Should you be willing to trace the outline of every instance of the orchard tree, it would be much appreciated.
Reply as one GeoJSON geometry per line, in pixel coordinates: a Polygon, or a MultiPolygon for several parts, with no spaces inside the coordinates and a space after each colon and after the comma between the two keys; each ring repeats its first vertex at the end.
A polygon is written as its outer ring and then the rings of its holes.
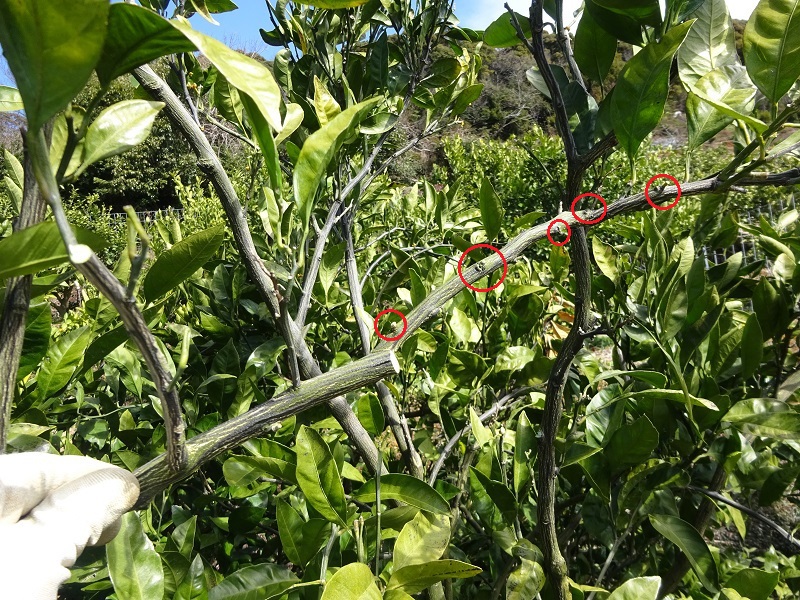
{"type": "Polygon", "coordinates": [[[196,31],[185,17],[235,9],[229,0],[110,2],[106,0],[0,0],[0,41],[18,88],[0,88],[0,108],[25,111],[24,160],[11,163],[7,184],[17,208],[13,234],[0,241],[0,275],[5,283],[0,336],[0,448],[94,454],[133,470],[142,487],[138,505],[105,556],[88,556],[70,583],[86,595],[115,592],[118,598],[407,598],[425,592],[432,598],[659,598],[678,590],[693,597],[756,598],[797,593],[797,560],[781,555],[763,569],[713,553],[703,534],[712,521],[746,530],[745,515],[774,529],[795,552],[800,542],[750,503],[754,493],[763,506],[791,496],[798,473],[797,354],[800,239],[797,211],[749,227],[750,238],[771,261],[744,262],[741,252],[709,269],[696,247],[738,238],[740,225],[728,208],[731,195],[750,189],[798,184],[796,119],[800,106],[800,12],[797,0],[762,0],[747,25],[741,65],[725,0],[676,0],[586,1],[574,37],[564,25],[562,2],[533,2],[527,16],[508,11],[482,34],[459,27],[449,0],[319,0],[266,2],[269,25],[261,37],[279,50],[270,67],[196,31]],[[560,214],[530,213],[510,224],[489,179],[481,184],[478,207],[465,202],[458,185],[399,187],[384,172],[421,141],[451,126],[480,94],[478,41],[495,48],[522,45],[531,55],[530,84],[551,102],[567,176],[551,175],[562,201],[560,214]],[[129,210],[128,247],[112,270],[96,256],[103,240],[68,223],[60,189],[99,160],[123,153],[146,139],[159,112],[167,115],[187,141],[226,215],[226,225],[185,233],[177,221],[157,228],[165,250],[151,260],[151,241],[134,212],[129,210]],[[647,172],[639,153],[662,117],[671,82],[679,80],[688,93],[687,177],[647,172]],[[89,283],[91,295],[71,328],[52,334],[47,293],[72,276],[89,283]],[[253,167],[245,190],[226,172],[206,133],[212,125],[239,139],[253,167]],[[718,132],[733,127],[737,151],[723,170],[690,181],[692,159],[718,132]],[[114,79],[134,76],[138,97],[97,110],[114,79]],[[628,165],[629,194],[611,201],[602,197],[604,183],[620,164],[628,165]],[[620,40],[638,48],[610,90],[603,86],[620,40]],[[545,11],[553,21],[564,64],[552,64],[543,42],[545,11]],[[398,146],[393,131],[412,114],[424,120],[413,138],[398,146]],[[603,365],[583,346],[602,339],[613,347],[613,366],[603,365]],[[95,73],[101,85],[84,107],[73,102],[95,73]],[[167,56],[173,72],[167,82],[146,64],[167,56]],[[550,248],[549,262],[530,258],[534,244],[550,248]],[[675,225],[686,210],[693,218],[688,228],[675,225]]]}

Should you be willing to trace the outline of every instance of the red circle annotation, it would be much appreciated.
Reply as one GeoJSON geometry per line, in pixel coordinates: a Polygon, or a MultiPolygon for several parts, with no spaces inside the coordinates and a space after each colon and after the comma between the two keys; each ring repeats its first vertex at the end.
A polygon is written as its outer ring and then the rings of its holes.
{"type": "Polygon", "coordinates": [[[551,244],[558,247],[562,247],[566,245],[571,238],[572,233],[570,225],[566,221],[562,219],[555,219],[548,225],[547,232],[547,237],[551,244]],[[558,223],[563,223],[566,228],[567,232],[567,237],[561,242],[556,242],[553,238],[551,234],[551,229],[558,223]]]}
{"type": "Polygon", "coordinates": [[[589,192],[577,196],[573,201],[570,209],[572,214],[579,223],[590,225],[598,224],[605,218],[608,212],[608,206],[606,201],[601,195],[589,192]],[[576,212],[576,204],[585,197],[591,197],[600,201],[603,206],[603,212],[601,216],[593,220],[586,220],[580,217],[576,212]]]}
{"type": "Polygon", "coordinates": [[[645,197],[648,203],[654,208],[658,210],[665,211],[670,209],[676,206],[680,200],[682,194],[682,190],[680,184],[676,178],[668,174],[657,174],[648,181],[645,187],[645,197]],[[660,178],[665,178],[671,180],[676,186],[678,191],[677,196],[674,202],[664,206],[658,205],[650,198],[650,188],[654,181],[660,178]]]}
{"type": "Polygon", "coordinates": [[[389,308],[382,311],[374,318],[374,330],[377,336],[381,339],[388,342],[393,342],[402,338],[408,328],[408,323],[404,314],[396,309],[389,308]],[[381,317],[388,314],[394,314],[399,315],[402,321],[403,325],[402,331],[397,335],[393,337],[385,336],[380,332],[378,323],[381,317]]]}
{"type": "Polygon", "coordinates": [[[457,266],[457,271],[460,278],[467,288],[476,292],[489,292],[495,290],[503,283],[507,276],[508,272],[508,263],[503,253],[497,248],[489,244],[477,244],[472,246],[462,253],[457,266]],[[483,248],[488,249],[500,255],[503,265],[503,272],[499,280],[493,285],[487,288],[479,288],[472,285],[467,281],[463,275],[463,263],[467,255],[474,250],[483,248]]]}

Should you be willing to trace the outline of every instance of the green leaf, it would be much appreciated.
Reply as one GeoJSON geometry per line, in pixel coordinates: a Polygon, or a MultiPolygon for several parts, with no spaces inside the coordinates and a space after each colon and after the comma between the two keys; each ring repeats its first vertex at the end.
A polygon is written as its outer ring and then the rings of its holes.
{"type": "Polygon", "coordinates": [[[740,401],[731,408],[722,420],[731,423],[744,432],[764,437],[778,439],[800,439],[800,415],[783,402],[767,398],[761,399],[755,398],[740,401]]]}
{"type": "MultiPolygon", "coordinates": [[[[511,15],[506,12],[488,26],[484,33],[484,43],[493,48],[503,48],[515,46],[522,43],[512,22],[511,15]]],[[[528,18],[520,14],[515,12],[519,24],[524,35],[528,38],[531,34],[530,23],[528,18]]]]}
{"type": "Polygon", "coordinates": [[[745,568],[731,576],[725,583],[724,587],[732,589],[739,593],[741,596],[750,600],[768,600],[780,581],[780,571],[767,572],[759,569],[749,568],[745,568]]]}
{"type": "Polygon", "coordinates": [[[0,1],[0,46],[12,72],[24,104],[28,127],[37,132],[41,126],[63,109],[82,90],[89,79],[101,55],[106,33],[109,4],[108,0],[76,0],[69,2],[58,0],[0,1]]]}
{"type": "Polygon", "coordinates": [[[775,104],[786,94],[800,77],[800,0],[761,0],[749,20],[745,30],[743,44],[745,64],[752,80],[767,97],[775,104]]]}
{"type": "Polygon", "coordinates": [[[326,584],[320,600],[381,600],[382,596],[371,570],[368,566],[362,563],[355,562],[346,565],[335,573],[326,584]]]}
{"type": "Polygon", "coordinates": [[[197,554],[191,563],[188,572],[180,584],[176,593],[173,597],[173,600],[195,600],[193,599],[207,600],[208,596],[207,586],[204,574],[204,564],[201,555],[197,554]]]}
{"type": "Polygon", "coordinates": [[[515,496],[508,487],[500,482],[492,480],[483,473],[474,467],[470,467],[471,471],[470,473],[484,489],[492,501],[502,514],[507,524],[513,524],[517,514],[517,506],[515,496]]]}
{"type": "Polygon", "coordinates": [[[234,572],[209,591],[208,600],[270,600],[282,597],[286,591],[299,581],[291,571],[284,567],[271,563],[263,563],[256,565],[248,566],[234,572]]]}
{"type": "Polygon", "coordinates": [[[298,3],[313,6],[317,8],[328,9],[333,9],[331,10],[357,7],[366,4],[368,0],[298,0],[298,3]]]}
{"type": "Polygon", "coordinates": [[[616,85],[611,101],[611,117],[614,129],[622,147],[632,161],[635,157],[641,144],[661,120],[669,91],[669,78],[672,61],[675,54],[692,26],[692,22],[686,22],[670,30],[659,43],[650,43],[627,63],[616,85]]]}
{"type": "Polygon", "coordinates": [[[614,433],[604,451],[609,464],[615,471],[626,467],[640,464],[646,462],[658,445],[659,439],[658,432],[647,417],[643,416],[631,423],[624,425],[614,433]]]}
{"type": "MultiPolygon", "coordinates": [[[[396,500],[436,514],[449,514],[449,505],[439,493],[426,483],[412,476],[403,474],[387,474],[381,476],[381,500],[396,500]]],[[[363,486],[353,493],[353,498],[361,502],[374,503],[376,499],[375,479],[366,482],[363,486]]]]}
{"type": "Polygon", "coordinates": [[[25,331],[21,356],[16,377],[18,382],[34,371],[47,352],[50,343],[51,327],[51,306],[48,301],[30,306],[27,314],[25,331]]]}
{"type": "Polygon", "coordinates": [[[763,131],[768,127],[764,122],[748,114],[754,105],[755,90],[744,68],[739,65],[732,65],[717,69],[705,75],[690,91],[726,117],[743,121],[759,132],[763,131]]]}
{"type": "Polygon", "coordinates": [[[393,557],[394,570],[397,570],[409,565],[420,564],[436,560],[440,558],[449,545],[450,535],[450,520],[448,516],[442,515],[437,515],[420,510],[415,517],[404,526],[395,542],[393,557]]]}
{"type": "Polygon", "coordinates": [[[497,355],[494,367],[494,371],[498,373],[505,371],[519,371],[536,358],[536,353],[533,349],[523,346],[508,346],[497,355]]]}
{"type": "Polygon", "coordinates": [[[742,118],[749,122],[751,113],[755,104],[756,90],[742,65],[732,65],[713,70],[694,83],[687,97],[687,117],[689,132],[689,149],[694,150],[717,134],[736,118],[742,118]]]}
{"type": "Polygon", "coordinates": [[[150,600],[164,597],[164,576],[161,558],[144,532],[138,513],[129,511],[121,519],[121,528],[119,533],[106,547],[109,574],[117,597],[121,600],[150,600]]]}
{"type": "Polygon", "coordinates": [[[661,581],[661,577],[642,577],[628,580],[619,587],[613,591],[607,600],[657,600],[661,581]]]}
{"type": "MultiPolygon", "coordinates": [[[[68,254],[55,222],[47,221],[16,232],[0,241],[0,280],[8,278],[37,273],[48,268],[69,262],[68,254]]],[[[73,227],[74,232],[79,243],[88,245],[97,252],[101,251],[106,245],[105,240],[91,231],[73,227]]]]}
{"type": "Polygon", "coordinates": [[[525,412],[521,412],[518,420],[515,439],[513,476],[514,474],[514,490],[518,501],[522,500],[521,496],[523,492],[532,481],[532,468],[536,453],[537,447],[537,442],[535,432],[525,412]]]}
{"type": "Polygon", "coordinates": [[[489,179],[484,177],[481,185],[479,197],[482,222],[489,241],[495,240],[500,232],[504,213],[500,199],[496,193],[489,179]]]}
{"type": "Polygon", "coordinates": [[[536,597],[543,588],[546,580],[542,565],[537,562],[525,558],[521,558],[520,565],[509,575],[506,586],[506,600],[529,600],[536,597]]]}
{"type": "Polygon", "coordinates": [[[748,318],[743,331],[741,346],[742,370],[742,376],[746,379],[750,377],[760,368],[763,355],[764,340],[756,313],[751,313],[748,318]]]}
{"type": "Polygon", "coordinates": [[[50,346],[44,358],[37,376],[37,395],[40,400],[45,400],[54,395],[67,385],[83,360],[84,354],[92,338],[92,330],[87,325],[66,333],[50,346]]]}
{"type": "Polygon", "coordinates": [[[482,572],[481,568],[456,560],[439,560],[417,565],[410,565],[394,571],[387,585],[387,590],[400,590],[408,594],[416,594],[441,581],[447,579],[472,577],[482,572]]]}
{"type": "Polygon", "coordinates": [[[90,165],[103,159],[123,153],[141,143],[145,141],[150,134],[157,115],[164,106],[162,102],[153,102],[142,100],[124,100],[104,109],[87,130],[81,164],[75,173],[76,177],[85,171],[90,165]]]}
{"type": "Polygon", "coordinates": [[[609,10],[603,7],[595,0],[586,0],[585,5],[585,10],[600,26],[617,39],[638,46],[642,46],[642,30],[641,26],[635,19],[622,13],[609,10]]]}
{"type": "Polygon", "coordinates": [[[662,335],[664,340],[670,340],[681,331],[686,320],[688,312],[688,297],[685,277],[679,277],[672,288],[666,305],[662,335]]]}
{"type": "Polygon", "coordinates": [[[21,97],[19,91],[15,88],[0,85],[0,112],[12,112],[19,111],[24,109],[24,105],[21,97]]]}
{"type": "Polygon", "coordinates": [[[800,475],[800,466],[784,466],[769,474],[769,475],[763,483],[759,492],[759,506],[767,506],[781,500],[787,489],[794,484],[800,475]]]}
{"type": "Polygon", "coordinates": [[[292,506],[283,500],[278,500],[276,509],[278,530],[282,548],[287,557],[290,561],[296,565],[302,566],[305,564],[301,558],[300,548],[302,543],[302,529],[304,522],[302,518],[292,506]]]}
{"type": "Polygon", "coordinates": [[[617,39],[600,26],[594,19],[590,13],[585,11],[579,23],[574,42],[574,53],[575,59],[583,75],[595,83],[602,84],[612,65],[617,52],[617,39]]]}
{"type": "Polygon", "coordinates": [[[244,106],[240,98],[238,90],[229,84],[227,80],[221,73],[217,73],[213,88],[213,102],[222,117],[231,122],[243,128],[244,118],[244,106]]]}
{"type": "Polygon", "coordinates": [[[319,78],[315,74],[314,79],[314,87],[315,91],[314,98],[314,106],[320,125],[324,126],[339,114],[341,113],[341,107],[319,78]]]}
{"type": "Polygon", "coordinates": [[[297,456],[297,475],[298,483],[308,502],[324,517],[330,521],[345,526],[347,517],[347,506],[342,483],[337,466],[329,447],[317,431],[303,426],[297,436],[296,448],[297,456]]]}
{"type": "Polygon", "coordinates": [[[679,547],[684,554],[703,585],[707,589],[712,592],[717,592],[719,588],[717,566],[711,553],[703,538],[692,525],[677,517],[669,515],[650,515],[649,519],[654,528],[666,538],[679,547]]]}
{"type": "Polygon", "coordinates": [[[110,8],[108,19],[108,32],[100,59],[96,68],[97,74],[101,84],[106,85],[116,78],[140,66],[163,56],[195,51],[194,45],[167,20],[151,10],[136,5],[125,3],[113,3],[110,8]]]}
{"type": "Polygon", "coordinates": [[[616,263],[616,259],[614,251],[612,247],[604,243],[597,235],[592,238],[592,245],[593,255],[601,272],[613,282],[616,283],[619,281],[619,270],[616,263]]]}
{"type": "Polygon", "coordinates": [[[600,381],[615,377],[630,377],[644,382],[656,388],[662,388],[666,386],[668,382],[667,378],[663,373],[655,371],[638,370],[634,371],[611,370],[600,373],[592,382],[593,385],[600,381]]]}
{"type": "Polygon", "coordinates": [[[319,280],[325,293],[326,300],[330,289],[339,273],[341,272],[345,253],[345,243],[330,245],[326,248],[319,270],[319,280]]]}
{"type": "Polygon", "coordinates": [[[480,331],[474,321],[461,310],[454,306],[452,315],[449,320],[449,324],[455,338],[459,342],[463,344],[475,343],[480,340],[480,331]]]}
{"type": "Polygon", "coordinates": [[[303,224],[304,230],[307,230],[317,191],[324,182],[328,167],[336,154],[349,138],[356,134],[359,126],[369,113],[382,99],[374,98],[352,106],[335,117],[326,125],[308,137],[302,147],[294,170],[294,194],[297,211],[303,224]]]}
{"type": "Polygon", "coordinates": [[[224,240],[224,229],[222,224],[191,235],[182,240],[161,254],[156,261],[148,271],[143,284],[143,292],[147,301],[151,302],[164,295],[190,277],[207,262],[212,258],[224,240]]]}
{"type": "Polygon", "coordinates": [[[385,416],[379,399],[373,394],[365,394],[359,398],[356,404],[356,413],[359,420],[368,432],[375,436],[380,435],[385,428],[385,416]]]}
{"type": "Polygon", "coordinates": [[[234,50],[222,43],[193,29],[186,19],[179,17],[170,22],[222,73],[229,83],[250,98],[258,110],[275,132],[280,132],[283,127],[280,109],[282,100],[280,88],[269,69],[258,61],[234,50]]]}
{"type": "Polygon", "coordinates": [[[690,17],[695,21],[677,54],[678,69],[682,82],[690,89],[705,75],[718,68],[738,64],[738,56],[736,52],[734,28],[728,9],[726,0],[705,0],[690,17]]]}

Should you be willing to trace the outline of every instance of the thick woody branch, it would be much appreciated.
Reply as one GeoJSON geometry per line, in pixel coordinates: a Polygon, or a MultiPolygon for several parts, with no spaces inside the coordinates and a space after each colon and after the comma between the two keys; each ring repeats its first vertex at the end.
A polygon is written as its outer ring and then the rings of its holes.
{"type": "Polygon", "coordinates": [[[505,5],[520,35],[524,40],[535,61],[548,89],[552,103],[559,135],[564,142],[566,155],[568,162],[573,162],[578,156],[577,150],[572,133],[569,126],[569,119],[563,97],[550,65],[547,61],[543,38],[544,25],[543,18],[543,7],[542,0],[533,0],[530,10],[530,21],[532,36],[529,41],[523,36],[515,15],[508,4],[505,5]]]}
{"type": "Polygon", "coordinates": [[[154,99],[165,103],[164,111],[185,137],[198,158],[198,165],[208,177],[221,201],[233,234],[236,244],[249,275],[267,304],[277,323],[280,316],[280,304],[273,280],[257,253],[248,225],[245,212],[240,202],[237,194],[215,151],[202,131],[179,99],[164,81],[147,65],[134,69],[133,74],[139,83],[154,99]]]}
{"type": "Polygon", "coordinates": [[[570,596],[567,574],[567,566],[559,545],[555,511],[556,497],[556,485],[559,463],[556,453],[555,441],[563,411],[563,391],[571,365],[583,346],[585,333],[593,325],[590,307],[591,291],[591,266],[585,228],[575,227],[570,248],[574,267],[576,283],[575,308],[573,325],[559,352],[548,381],[542,424],[542,439],[539,445],[538,462],[538,512],[542,549],[545,559],[545,568],[556,596],[560,600],[567,600],[570,596]]]}
{"type": "MultiPolygon", "coordinates": [[[[306,379],[319,376],[321,371],[303,338],[301,330],[291,318],[283,318],[280,299],[271,275],[258,255],[247,222],[245,213],[234,188],[217,155],[202,131],[178,98],[161,78],[148,65],[134,70],[133,75],[146,91],[154,98],[165,103],[165,112],[186,138],[198,158],[198,163],[209,179],[217,192],[228,218],[240,256],[253,282],[268,306],[283,337],[296,354],[301,374],[306,379]]],[[[343,396],[336,396],[327,401],[332,412],[364,459],[368,467],[374,472],[380,465],[378,453],[372,440],[343,396]]]]}
{"type": "Polygon", "coordinates": [[[56,217],[63,238],[75,267],[80,272],[103,293],[119,313],[128,332],[142,354],[154,380],[155,386],[163,407],[164,424],[167,434],[167,464],[174,472],[182,468],[186,461],[184,426],[178,394],[173,390],[169,390],[171,377],[166,367],[164,358],[136,303],[126,289],[91,250],[88,256],[76,261],[73,255],[74,248],[78,246],[63,211],[60,192],[50,165],[48,148],[41,132],[31,132],[27,139],[32,163],[41,192],[56,217]]]}
{"type": "MultiPolygon", "coordinates": [[[[381,342],[375,349],[397,348],[417,330],[441,311],[445,304],[465,288],[464,284],[457,275],[434,290],[413,310],[407,315],[408,327],[403,337],[394,342],[381,342]]],[[[548,226],[552,219],[519,234],[508,242],[501,250],[506,260],[510,263],[521,257],[528,248],[546,238],[548,226]]],[[[502,268],[503,264],[501,258],[494,253],[488,257],[462,270],[465,281],[471,284],[502,268]]],[[[623,214],[651,209],[642,192],[634,195],[622,198],[608,205],[607,220],[623,214]]],[[[681,185],[682,199],[724,189],[724,184],[714,177],[681,185]]],[[[655,204],[665,204],[677,197],[677,186],[668,186],[661,189],[651,189],[651,198],[655,204]]],[[[770,186],[789,186],[800,173],[796,168],[770,177],[770,186]]],[[[601,209],[579,212],[583,220],[594,220],[602,214],[601,209]]],[[[572,227],[579,224],[571,212],[565,212],[554,217],[564,220],[572,227]]],[[[761,180],[748,180],[738,182],[737,186],[744,187],[766,184],[761,180]]]]}
{"type": "Polygon", "coordinates": [[[249,411],[189,440],[187,444],[188,461],[179,472],[171,472],[167,466],[163,455],[138,468],[135,473],[140,482],[141,492],[136,508],[143,508],[154,496],[163,491],[170,485],[184,479],[210,460],[254,437],[264,434],[272,425],[315,406],[327,402],[343,394],[360,389],[399,372],[399,362],[392,351],[376,353],[303,382],[297,388],[292,389],[249,411]]]}
{"type": "Polygon", "coordinates": [[[167,461],[173,472],[178,472],[185,466],[187,459],[185,444],[185,426],[181,410],[180,398],[173,383],[173,378],[167,367],[156,341],[134,299],[128,295],[127,289],[96,256],[92,255],[89,261],[75,267],[111,302],[119,314],[127,331],[144,358],[162,404],[168,446],[167,461]]]}
{"type": "MultiPolygon", "coordinates": [[[[420,479],[424,478],[424,468],[421,457],[413,443],[413,439],[404,416],[400,414],[393,396],[386,383],[378,382],[375,387],[383,410],[401,453],[412,475],[420,479]]],[[[352,222],[351,218],[345,218],[342,223],[342,228],[346,246],[345,262],[352,307],[359,332],[363,353],[366,357],[371,351],[371,333],[368,326],[361,317],[364,313],[363,290],[359,277],[353,237],[352,222]]]]}
{"type": "MultiPolygon", "coordinates": [[[[19,277],[13,277],[7,282],[5,303],[0,324],[0,454],[5,453],[18,372],[31,296],[32,275],[19,277]]],[[[23,197],[19,216],[14,226],[15,233],[43,221],[47,204],[38,191],[29,153],[26,151],[24,162],[24,182],[23,197]]]]}

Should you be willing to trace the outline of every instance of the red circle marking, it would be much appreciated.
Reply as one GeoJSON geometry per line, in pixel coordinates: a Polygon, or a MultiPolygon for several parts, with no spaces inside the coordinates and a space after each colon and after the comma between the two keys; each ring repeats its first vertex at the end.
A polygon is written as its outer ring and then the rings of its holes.
{"type": "Polygon", "coordinates": [[[488,244],[476,244],[466,250],[459,259],[457,268],[458,274],[462,281],[470,290],[478,292],[489,292],[494,290],[500,286],[508,275],[508,264],[504,255],[500,250],[493,246],[488,244]],[[470,284],[464,277],[462,271],[463,267],[463,263],[467,255],[472,251],[481,248],[485,248],[491,250],[499,255],[503,263],[503,272],[498,282],[487,288],[478,288],[470,284]]]}
{"type": "Polygon", "coordinates": [[[585,193],[578,196],[573,200],[571,207],[571,212],[578,222],[589,225],[600,223],[606,216],[608,211],[607,203],[603,197],[597,194],[589,192],[591,193],[585,193]],[[586,197],[591,197],[597,199],[602,203],[604,209],[602,215],[598,218],[594,220],[585,220],[578,216],[575,209],[577,202],[586,197]]]}
{"type": "Polygon", "coordinates": [[[396,341],[402,338],[408,327],[408,323],[406,317],[398,310],[390,308],[382,311],[374,318],[374,328],[375,332],[379,338],[385,341],[392,342],[396,341]],[[399,315],[402,320],[403,326],[401,333],[394,337],[385,336],[379,332],[378,323],[380,318],[387,314],[394,314],[399,315]]]}
{"type": "Polygon", "coordinates": [[[658,210],[665,211],[670,209],[676,206],[680,200],[682,193],[680,184],[676,178],[668,174],[659,174],[652,177],[647,183],[645,187],[645,197],[648,203],[654,208],[658,210]],[[672,181],[676,185],[678,192],[676,199],[673,203],[665,206],[661,206],[654,203],[651,198],[649,190],[653,182],[660,178],[666,178],[672,181]]]}
{"type": "Polygon", "coordinates": [[[571,228],[565,220],[561,219],[554,219],[549,225],[547,229],[547,236],[549,240],[554,246],[561,247],[565,246],[571,238],[571,228]],[[553,226],[558,223],[563,223],[567,230],[567,236],[565,240],[561,243],[557,242],[553,239],[551,235],[551,231],[553,226]]]}

